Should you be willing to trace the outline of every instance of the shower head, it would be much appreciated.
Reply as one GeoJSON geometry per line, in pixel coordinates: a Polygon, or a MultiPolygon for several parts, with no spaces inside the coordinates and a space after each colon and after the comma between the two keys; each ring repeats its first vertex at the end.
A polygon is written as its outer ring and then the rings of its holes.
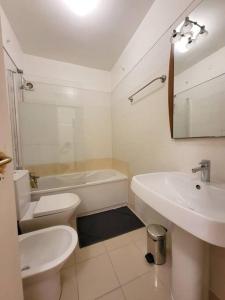
{"type": "Polygon", "coordinates": [[[23,83],[23,85],[22,83],[21,89],[29,91],[33,91],[34,87],[33,83],[30,82],[25,80],[24,78],[23,83]]]}

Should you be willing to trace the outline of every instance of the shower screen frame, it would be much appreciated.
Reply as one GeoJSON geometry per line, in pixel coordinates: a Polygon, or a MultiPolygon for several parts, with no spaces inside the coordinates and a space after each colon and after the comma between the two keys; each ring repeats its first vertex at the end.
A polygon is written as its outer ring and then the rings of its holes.
{"type": "Polygon", "coordinates": [[[19,116],[18,110],[19,102],[23,101],[23,96],[21,88],[23,77],[22,79],[22,74],[16,72],[16,71],[9,69],[8,68],[6,72],[7,78],[7,84],[8,98],[10,117],[11,125],[12,143],[13,155],[13,159],[14,169],[22,169],[23,167],[22,154],[21,139],[20,135],[19,116]]]}

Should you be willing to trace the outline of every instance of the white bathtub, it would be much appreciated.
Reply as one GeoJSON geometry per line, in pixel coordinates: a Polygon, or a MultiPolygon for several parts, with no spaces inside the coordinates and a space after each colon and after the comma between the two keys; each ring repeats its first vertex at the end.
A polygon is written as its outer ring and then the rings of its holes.
{"type": "Polygon", "coordinates": [[[109,169],[111,170],[100,170],[83,172],[52,176],[46,176],[38,178],[38,189],[33,189],[31,195],[33,201],[37,201],[41,196],[68,192],[75,193],[81,197],[81,203],[78,209],[78,215],[88,214],[124,205],[126,205],[128,201],[128,178],[118,171],[109,169]]]}

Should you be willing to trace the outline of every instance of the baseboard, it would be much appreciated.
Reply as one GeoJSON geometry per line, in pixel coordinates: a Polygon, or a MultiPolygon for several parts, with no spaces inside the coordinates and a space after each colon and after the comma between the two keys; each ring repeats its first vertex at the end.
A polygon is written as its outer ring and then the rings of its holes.
{"type": "Polygon", "coordinates": [[[78,212],[77,217],[81,217],[91,215],[98,213],[99,213],[113,209],[119,208],[124,206],[128,206],[128,203],[126,202],[125,202],[115,205],[105,207],[101,209],[95,210],[88,212],[79,213],[78,212]]]}

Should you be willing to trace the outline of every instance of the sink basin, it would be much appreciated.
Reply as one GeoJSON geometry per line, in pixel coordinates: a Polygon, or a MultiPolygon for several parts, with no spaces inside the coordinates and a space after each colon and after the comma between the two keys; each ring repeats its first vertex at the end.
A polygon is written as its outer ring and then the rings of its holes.
{"type": "Polygon", "coordinates": [[[191,175],[179,172],[161,172],[159,173],[152,173],[134,176],[132,180],[131,187],[133,191],[137,196],[163,216],[181,228],[195,236],[207,242],[218,246],[225,247],[225,188],[221,186],[205,183],[197,180],[191,175]]]}

